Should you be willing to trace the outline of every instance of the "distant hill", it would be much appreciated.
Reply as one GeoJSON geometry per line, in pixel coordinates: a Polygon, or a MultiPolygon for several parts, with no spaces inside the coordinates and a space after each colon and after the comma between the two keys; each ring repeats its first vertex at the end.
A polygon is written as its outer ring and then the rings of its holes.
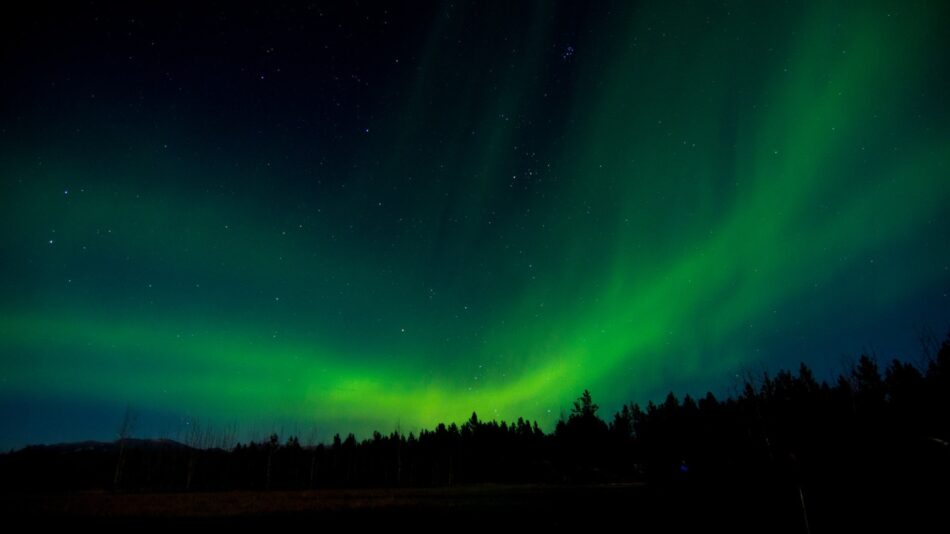
{"type": "Polygon", "coordinates": [[[187,445],[167,438],[151,439],[129,438],[110,442],[98,441],[87,441],[42,445],[30,445],[24,448],[19,452],[40,453],[78,453],[82,452],[97,453],[106,453],[117,452],[123,443],[127,450],[153,451],[162,450],[187,450],[192,448],[187,445]]]}

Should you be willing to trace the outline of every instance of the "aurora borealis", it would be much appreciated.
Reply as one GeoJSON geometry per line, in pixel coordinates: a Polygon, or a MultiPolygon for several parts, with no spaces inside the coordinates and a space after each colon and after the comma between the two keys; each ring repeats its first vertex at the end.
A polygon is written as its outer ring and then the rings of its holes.
{"type": "Polygon", "coordinates": [[[82,5],[51,13],[19,12],[3,23],[3,104],[0,108],[0,410],[0,446],[111,437],[126,405],[140,413],[139,435],[174,435],[193,417],[253,434],[279,427],[327,440],[336,432],[406,431],[469,417],[537,419],[546,431],[585,387],[605,410],[666,395],[729,391],[738,372],[810,365],[822,376],[866,349],[884,359],[917,357],[921,328],[943,334],[950,323],[950,52],[944,26],[950,7],[943,2],[688,2],[332,4],[243,10],[236,6],[195,11],[82,5]]]}

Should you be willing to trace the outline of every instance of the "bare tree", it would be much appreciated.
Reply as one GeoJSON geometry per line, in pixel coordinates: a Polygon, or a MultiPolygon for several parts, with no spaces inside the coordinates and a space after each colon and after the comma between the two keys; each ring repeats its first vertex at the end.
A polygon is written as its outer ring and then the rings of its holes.
{"type": "Polygon", "coordinates": [[[921,353],[916,362],[918,367],[925,373],[929,367],[934,364],[936,360],[936,356],[939,352],[940,346],[940,341],[930,326],[923,326],[918,329],[917,337],[921,348],[921,353]]]}
{"type": "Polygon", "coordinates": [[[133,433],[137,418],[137,416],[130,406],[127,406],[122,420],[117,431],[117,440],[119,448],[119,452],[117,462],[114,478],[114,489],[119,489],[122,480],[123,471],[126,458],[126,446],[133,433]]]}
{"type": "Polygon", "coordinates": [[[310,457],[309,482],[309,489],[313,489],[316,472],[317,448],[318,429],[316,425],[312,425],[310,433],[306,443],[306,449],[310,457]]]}
{"type": "Polygon", "coordinates": [[[186,490],[190,490],[194,479],[199,454],[207,447],[210,441],[211,432],[210,427],[206,429],[203,427],[199,419],[196,417],[186,419],[185,442],[190,449],[186,475],[186,490]]]}
{"type": "Polygon", "coordinates": [[[267,462],[266,475],[265,490],[270,490],[271,488],[272,471],[273,463],[273,457],[279,446],[279,438],[277,433],[272,433],[266,445],[267,449],[267,462]]]}

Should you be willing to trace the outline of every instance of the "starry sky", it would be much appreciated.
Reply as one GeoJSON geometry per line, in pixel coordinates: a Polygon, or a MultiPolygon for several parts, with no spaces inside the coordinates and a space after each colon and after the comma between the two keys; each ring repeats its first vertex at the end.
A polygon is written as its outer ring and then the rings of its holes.
{"type": "Polygon", "coordinates": [[[113,7],[94,2],[20,8],[1,24],[0,138],[0,447],[84,439],[112,439],[126,406],[138,414],[136,435],[178,437],[193,420],[237,429],[240,438],[279,430],[328,441],[334,433],[411,430],[469,418],[534,418],[548,431],[586,387],[608,415],[628,401],[660,400],[667,392],[732,394],[741,373],[811,365],[821,378],[841,371],[862,352],[916,361],[921,331],[943,335],[950,323],[950,50],[945,27],[950,11],[946,2],[904,0],[833,5],[828,2],[340,2],[257,7],[113,7]]]}

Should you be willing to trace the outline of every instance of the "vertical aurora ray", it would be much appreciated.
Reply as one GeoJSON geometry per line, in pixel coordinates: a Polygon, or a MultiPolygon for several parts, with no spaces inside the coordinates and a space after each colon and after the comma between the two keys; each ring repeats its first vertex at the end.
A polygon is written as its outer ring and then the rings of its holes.
{"type": "MultiPolygon", "coordinates": [[[[740,368],[809,365],[833,371],[835,356],[871,344],[890,350],[914,349],[914,328],[950,323],[950,215],[948,80],[950,56],[939,35],[947,8],[922,2],[864,4],[858,8],[815,6],[608,4],[589,9],[541,4],[433,6],[422,31],[362,29],[379,40],[357,46],[353,68],[328,61],[313,69],[310,48],[291,41],[286,68],[228,86],[190,71],[184,59],[168,59],[167,72],[183,71],[181,85],[143,93],[154,105],[125,116],[122,97],[153,71],[87,74],[71,88],[38,89],[29,99],[13,91],[0,146],[3,259],[0,310],[0,401],[8,406],[96,405],[104,428],[127,403],[170,417],[186,414],[223,422],[316,425],[324,438],[336,432],[408,429],[467,418],[474,409],[485,417],[538,419],[547,430],[579,391],[588,387],[606,410],[666,392],[723,391],[740,368]],[[113,101],[74,104],[90,92],[113,95],[113,101]]],[[[19,444],[45,438],[11,418],[0,429],[0,443],[19,444]]],[[[48,71],[18,66],[23,88],[38,87],[48,71]]],[[[74,72],[68,62],[54,54],[49,72],[74,72]]],[[[222,61],[241,73],[245,58],[222,61]]],[[[53,425],[70,423],[38,409],[53,425]]],[[[198,63],[223,53],[211,46],[198,63]]],[[[77,437],[89,429],[73,428],[59,434],[77,437]]]]}

